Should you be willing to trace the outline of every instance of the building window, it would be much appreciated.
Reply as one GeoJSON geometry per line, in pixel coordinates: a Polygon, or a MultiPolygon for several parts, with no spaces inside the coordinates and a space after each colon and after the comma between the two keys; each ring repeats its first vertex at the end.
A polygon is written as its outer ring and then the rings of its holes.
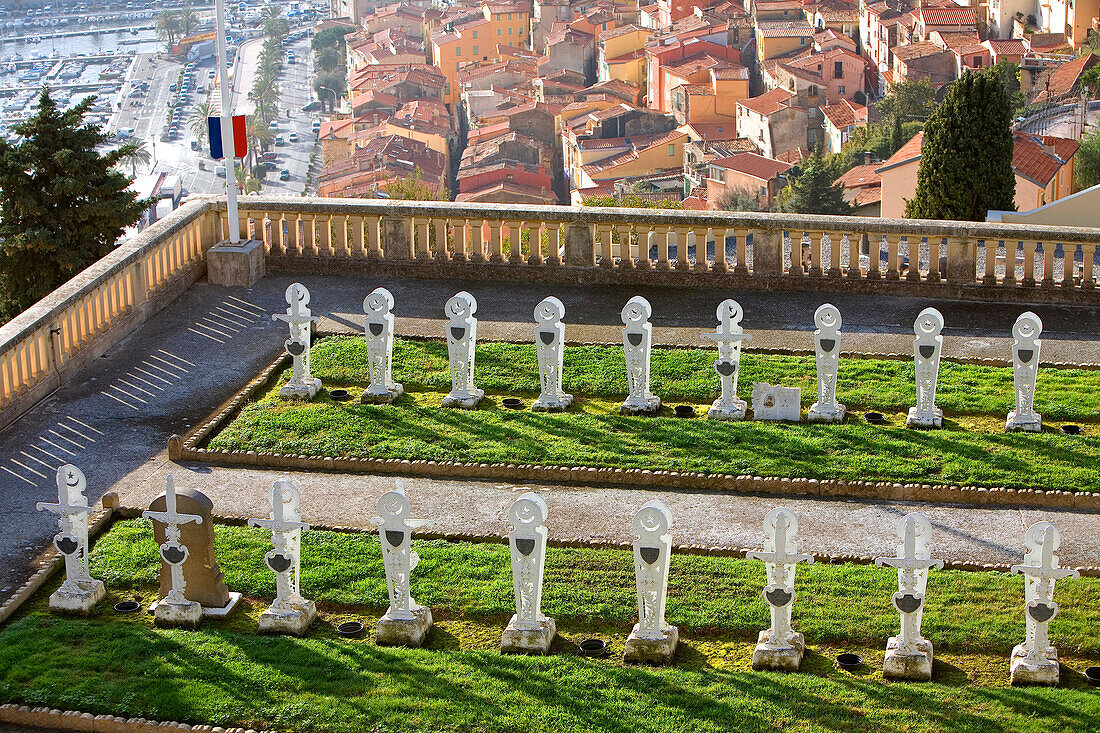
{"type": "Polygon", "coordinates": [[[512,20],[512,13],[508,13],[507,16],[507,20],[512,20]]]}
{"type": "Polygon", "coordinates": [[[839,84],[838,89],[839,94],[844,95],[846,92],[845,87],[844,85],[840,85],[839,84]]]}
{"type": "Polygon", "coordinates": [[[834,63],[834,78],[843,78],[843,63],[839,61],[834,63]]]}
{"type": "Polygon", "coordinates": [[[479,54],[479,48],[476,44],[474,47],[473,45],[473,53],[475,56],[479,54]]]}
{"type": "Polygon", "coordinates": [[[668,147],[668,156],[672,158],[675,154],[675,144],[669,144],[668,147]]]}
{"type": "Polygon", "coordinates": [[[478,37],[478,32],[477,30],[473,30],[472,33],[472,37],[473,39],[477,39],[478,37]]]}
{"type": "Polygon", "coordinates": [[[462,52],[460,47],[456,47],[455,50],[456,57],[461,56],[462,52]]]}
{"type": "Polygon", "coordinates": [[[513,35],[514,28],[510,27],[508,29],[508,35],[513,35]]]}
{"type": "Polygon", "coordinates": [[[500,36],[502,35],[502,29],[498,28],[497,31],[497,35],[500,36]]]}

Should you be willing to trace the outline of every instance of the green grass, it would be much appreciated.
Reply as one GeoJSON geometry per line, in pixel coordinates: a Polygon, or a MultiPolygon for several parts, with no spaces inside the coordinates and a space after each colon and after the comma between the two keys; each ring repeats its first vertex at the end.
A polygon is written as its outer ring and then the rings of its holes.
{"type": "Polygon", "coordinates": [[[424,650],[383,649],[366,640],[339,640],[333,626],[351,615],[373,626],[386,602],[377,538],[366,535],[313,531],[303,537],[303,592],[321,602],[322,615],[303,639],[256,635],[255,619],[273,593],[272,575],[262,567],[265,532],[238,527],[216,526],[216,549],[229,586],[247,595],[238,613],[193,631],[154,629],[147,614],[113,615],[108,606],[121,598],[153,598],[157,553],[148,522],[133,520],[118,523],[97,543],[92,556],[93,574],[105,579],[112,593],[90,619],[62,618],[45,612],[45,592],[0,631],[0,700],[128,716],[300,731],[622,732],[771,731],[959,731],[1088,731],[1100,727],[1100,695],[1082,684],[1078,672],[1100,653],[1086,611],[1100,599],[1100,579],[1064,580],[1056,593],[1063,610],[1052,623],[1052,637],[1063,653],[1062,689],[1008,688],[1007,649],[1022,637],[1022,579],[998,573],[932,572],[924,630],[937,646],[934,683],[889,685],[881,680],[881,648],[898,621],[888,604],[896,573],[855,565],[801,566],[794,618],[811,645],[802,673],[785,675],[748,670],[756,631],[767,626],[761,563],[722,558],[675,556],[672,570],[668,619],[682,628],[676,662],[668,668],[622,666],[619,657],[634,614],[632,560],[624,550],[549,549],[543,610],[557,619],[561,633],[550,657],[505,657],[494,651],[514,601],[505,547],[488,544],[417,542],[422,560],[413,577],[414,596],[432,607],[437,623],[424,650]],[[575,643],[594,633],[610,638],[615,652],[603,661],[579,658],[575,643]],[[830,661],[839,650],[859,650],[869,667],[856,675],[835,670],[830,661]]]}
{"type": "MultiPolygon", "coordinates": [[[[849,480],[875,480],[1082,491],[1100,491],[1100,476],[1094,468],[1100,460],[1100,371],[1043,369],[1039,375],[1036,405],[1049,426],[1042,434],[1004,434],[1004,417],[1012,408],[1012,378],[1010,369],[943,363],[937,403],[945,411],[947,430],[919,431],[904,429],[904,413],[914,400],[912,365],[905,361],[845,359],[841,364],[837,397],[855,413],[873,409],[887,414],[888,427],[870,427],[857,416],[839,426],[674,419],[668,406],[656,418],[622,417],[617,412],[626,380],[621,350],[610,347],[568,347],[563,382],[579,399],[566,414],[546,414],[500,409],[500,395],[537,396],[536,359],[533,345],[487,344],[478,345],[476,383],[491,395],[477,411],[442,410],[437,405],[449,386],[445,344],[398,339],[394,348],[395,377],[408,391],[394,406],[361,405],[356,401],[367,381],[363,339],[334,336],[319,342],[313,350],[313,372],[329,386],[349,387],[353,400],[337,404],[324,395],[308,404],[280,401],[274,388],[264,390],[208,442],[210,448],[312,455],[629,468],[849,480]],[[1084,425],[1084,436],[1066,437],[1052,426],[1068,419],[1084,425]]],[[[700,416],[717,394],[717,378],[712,369],[715,352],[698,349],[656,349],[653,358],[653,389],[667,404],[694,403],[700,416]]],[[[802,387],[804,406],[815,400],[815,366],[812,358],[748,353],[742,359],[741,397],[748,398],[754,380],[802,387]]]]}

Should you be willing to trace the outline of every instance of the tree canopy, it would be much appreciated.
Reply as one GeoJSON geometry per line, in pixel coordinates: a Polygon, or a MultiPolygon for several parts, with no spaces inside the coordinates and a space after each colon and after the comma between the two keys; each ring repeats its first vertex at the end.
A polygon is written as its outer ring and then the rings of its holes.
{"type": "Polygon", "coordinates": [[[793,169],[789,175],[790,181],[782,196],[781,210],[794,213],[832,215],[851,215],[852,207],[843,199],[843,190],[834,184],[841,173],[842,161],[835,156],[826,159],[818,148],[813,155],[802,163],[800,171],[795,174],[793,169]]]}
{"type": "Polygon", "coordinates": [[[1074,158],[1074,176],[1075,186],[1079,191],[1100,184],[1100,128],[1094,128],[1091,132],[1083,136],[1080,142],[1080,147],[1074,158]]]}
{"type": "Polygon", "coordinates": [[[987,71],[966,73],[951,85],[945,98],[928,119],[925,129],[915,197],[906,204],[906,217],[915,218],[984,221],[989,209],[1014,210],[1015,178],[1012,167],[1014,143],[1011,127],[1012,115],[1010,101],[1002,80],[998,74],[987,71]]]}
{"type": "Polygon", "coordinates": [[[876,104],[876,108],[886,122],[892,124],[894,119],[898,119],[901,123],[905,123],[924,120],[935,110],[934,90],[930,82],[926,79],[902,81],[891,86],[889,94],[876,104]]]}
{"type": "Polygon", "coordinates": [[[68,110],[60,109],[45,88],[40,95],[34,116],[11,128],[24,139],[16,145],[0,139],[0,316],[12,318],[111,251],[124,229],[136,223],[154,200],[138,200],[136,194],[128,189],[131,180],[115,166],[135,153],[133,144],[102,154],[96,151],[107,139],[98,127],[83,122],[83,117],[95,100],[90,96],[68,110]]]}

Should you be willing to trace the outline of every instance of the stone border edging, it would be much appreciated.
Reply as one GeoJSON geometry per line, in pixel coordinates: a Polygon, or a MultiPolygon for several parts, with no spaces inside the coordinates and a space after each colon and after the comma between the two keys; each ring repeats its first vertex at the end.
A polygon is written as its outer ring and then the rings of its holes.
{"type": "Polygon", "coordinates": [[[336,472],[417,475],[436,478],[490,479],[641,486],[754,494],[974,505],[1069,509],[1100,512],[1100,494],[1038,489],[986,488],[954,485],[774,477],[637,469],[545,466],[541,465],[422,460],[311,456],[251,451],[232,451],[197,447],[212,433],[225,426],[256,392],[265,387],[275,374],[289,362],[290,356],[284,352],[233,397],[183,437],[174,434],[167,443],[169,459],[175,462],[190,461],[222,465],[336,472]]]}
{"type": "Polygon", "coordinates": [[[186,732],[227,733],[276,733],[272,731],[260,732],[250,729],[204,725],[192,725],[170,721],[158,721],[141,718],[127,718],[108,715],[94,715],[90,713],[11,704],[2,704],[0,708],[0,722],[21,726],[101,733],[182,733],[186,732]]]}

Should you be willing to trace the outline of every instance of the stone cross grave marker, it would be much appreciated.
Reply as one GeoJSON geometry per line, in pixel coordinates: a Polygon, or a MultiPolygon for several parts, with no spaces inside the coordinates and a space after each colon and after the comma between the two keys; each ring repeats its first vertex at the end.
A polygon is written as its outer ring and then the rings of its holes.
{"type": "Polygon", "coordinates": [[[365,298],[363,304],[364,316],[364,332],[366,341],[370,384],[361,397],[362,403],[391,403],[404,392],[402,385],[392,380],[392,358],[394,334],[394,317],[392,313],[394,298],[386,288],[378,287],[365,298]]]}
{"type": "Polygon", "coordinates": [[[732,299],[726,299],[719,304],[716,313],[718,324],[716,332],[702,334],[702,338],[713,340],[717,343],[718,356],[713,366],[720,377],[721,391],[720,397],[713,402],[707,414],[708,419],[723,420],[744,420],[746,413],[747,403],[737,397],[737,387],[739,372],[739,363],[743,344],[751,340],[752,336],[744,333],[741,325],[743,310],[739,303],[732,299]]]}
{"type": "Polygon", "coordinates": [[[198,602],[190,600],[185,596],[186,584],[183,567],[190,554],[189,548],[182,542],[180,525],[191,524],[203,524],[204,518],[200,515],[180,513],[177,509],[177,500],[173,477],[169,474],[166,480],[165,507],[163,511],[154,510],[152,506],[142,516],[164,525],[165,540],[160,546],[160,556],[170,569],[171,582],[169,593],[155,606],[155,620],[162,624],[195,626],[201,621],[202,609],[198,602]]]}
{"type": "Polygon", "coordinates": [[[477,302],[470,293],[463,291],[451,297],[446,303],[445,310],[448,320],[446,327],[446,333],[452,382],[451,392],[442,400],[442,407],[454,407],[468,409],[476,408],[484,395],[484,390],[474,387],[475,356],[477,319],[473,316],[477,309],[477,302]]]}
{"type": "Polygon", "coordinates": [[[411,547],[411,536],[414,529],[427,528],[431,523],[427,520],[411,519],[403,479],[395,479],[395,489],[382,494],[377,503],[378,516],[371,520],[372,525],[378,527],[390,604],[384,616],[380,619],[376,631],[376,643],[387,645],[422,646],[433,623],[431,609],[417,604],[411,595],[411,573],[419,563],[419,556],[411,547]]]}
{"type": "Polygon", "coordinates": [[[268,609],[261,614],[258,629],[262,632],[289,633],[301,636],[316,617],[316,606],[314,602],[303,598],[300,594],[300,562],[301,532],[309,529],[309,525],[301,522],[300,505],[300,492],[294,484],[285,480],[274,481],[269,497],[271,512],[268,519],[248,519],[248,525],[269,530],[271,534],[272,549],[264,557],[265,563],[276,574],[276,597],[268,609]]]}
{"type": "Polygon", "coordinates": [[[762,594],[771,611],[771,627],[760,633],[752,659],[752,668],[788,671],[797,671],[801,664],[805,648],[804,635],[792,629],[792,609],[795,596],[795,575],[798,562],[813,563],[813,556],[798,553],[797,519],[791,511],[782,507],[776,507],[767,514],[763,523],[765,538],[763,551],[746,552],[746,558],[765,562],[767,582],[762,594]]]}
{"type": "Polygon", "coordinates": [[[889,638],[884,663],[884,676],[888,678],[921,681],[931,680],[932,675],[933,643],[921,636],[921,626],[929,568],[943,568],[943,560],[931,560],[928,544],[932,531],[931,522],[921,513],[910,513],[898,520],[897,531],[902,542],[895,557],[880,557],[875,559],[875,565],[897,568],[899,591],[893,593],[892,600],[901,617],[901,634],[889,638]]]}
{"type": "Polygon", "coordinates": [[[563,392],[562,379],[565,327],[563,321],[565,314],[565,306],[557,297],[549,296],[537,305],[534,312],[536,322],[535,339],[541,390],[539,397],[532,405],[533,411],[563,411],[573,403],[573,395],[563,392]]]}
{"type": "Polygon", "coordinates": [[[1006,423],[1006,432],[1042,432],[1042,416],[1034,411],[1035,390],[1041,344],[1042,323],[1039,317],[1031,312],[1025,312],[1018,317],[1012,329],[1014,340],[1012,347],[1012,357],[1015,399],[1015,410],[1009,413],[1006,423]]]}
{"type": "Polygon", "coordinates": [[[1031,525],[1025,533],[1026,552],[1023,563],[1011,566],[1011,572],[1025,575],[1025,610],[1026,630],[1025,641],[1013,649],[1011,660],[1011,683],[1016,684],[1038,684],[1057,685],[1060,677],[1057,651],[1049,642],[1048,625],[1058,612],[1058,605],[1053,599],[1056,580],[1063,578],[1077,578],[1080,574],[1074,570],[1058,568],[1059,558],[1055,553],[1060,543],[1060,536],[1054,525],[1046,521],[1038,521],[1031,525]]]}
{"type": "Polygon", "coordinates": [[[789,421],[798,422],[801,417],[800,407],[801,395],[801,389],[784,387],[765,383],[754,383],[752,394],[753,419],[760,421],[789,421]]]}
{"type": "Polygon", "coordinates": [[[279,396],[283,398],[312,399],[321,389],[321,380],[312,376],[310,371],[311,325],[318,320],[309,310],[310,294],[306,287],[298,283],[293,283],[287,289],[285,295],[288,306],[286,313],[272,315],[273,320],[280,320],[288,324],[289,336],[284,345],[286,350],[293,358],[293,369],[292,378],[280,389],[279,396]]]}
{"type": "Polygon", "coordinates": [[[678,628],[665,622],[665,613],[669,567],[672,549],[672,515],[667,505],[659,500],[651,500],[642,506],[633,518],[633,529],[637,539],[633,542],[639,621],[634,626],[625,645],[624,660],[630,662],[668,663],[673,659],[678,643],[678,628]]]}
{"type": "Polygon", "coordinates": [[[842,318],[838,308],[830,304],[823,304],[815,311],[814,318],[816,328],[814,335],[817,375],[817,399],[810,407],[808,413],[808,421],[812,423],[840,423],[844,421],[847,407],[837,401],[836,395],[841,339],[842,318]]]}
{"type": "Polygon", "coordinates": [[[56,474],[56,484],[58,492],[58,503],[37,502],[36,509],[49,511],[58,515],[58,532],[53,542],[64,559],[66,577],[60,588],[49,597],[50,610],[89,614],[96,604],[106,596],[104,583],[89,576],[89,560],[88,517],[91,511],[85,493],[87,485],[85,476],[76,466],[65,464],[58,468],[56,474]]]}
{"type": "Polygon", "coordinates": [[[935,400],[942,344],[943,317],[937,309],[930,307],[923,310],[918,316],[914,325],[915,338],[914,349],[916,392],[916,405],[908,411],[906,427],[931,428],[943,428],[943,411],[935,406],[935,400]]]}
{"type": "Polygon", "coordinates": [[[511,618],[502,636],[501,651],[507,653],[524,653],[547,654],[556,634],[555,620],[542,614],[541,603],[547,539],[547,530],[544,523],[548,515],[548,508],[543,498],[534,492],[526,492],[509,507],[507,514],[513,529],[508,536],[517,612],[511,618]]]}
{"type": "Polygon", "coordinates": [[[649,321],[652,314],[652,307],[644,297],[636,296],[628,301],[620,314],[624,326],[622,330],[629,395],[620,408],[620,413],[626,415],[654,414],[660,409],[661,399],[650,392],[650,361],[652,345],[652,326],[649,321]]]}

